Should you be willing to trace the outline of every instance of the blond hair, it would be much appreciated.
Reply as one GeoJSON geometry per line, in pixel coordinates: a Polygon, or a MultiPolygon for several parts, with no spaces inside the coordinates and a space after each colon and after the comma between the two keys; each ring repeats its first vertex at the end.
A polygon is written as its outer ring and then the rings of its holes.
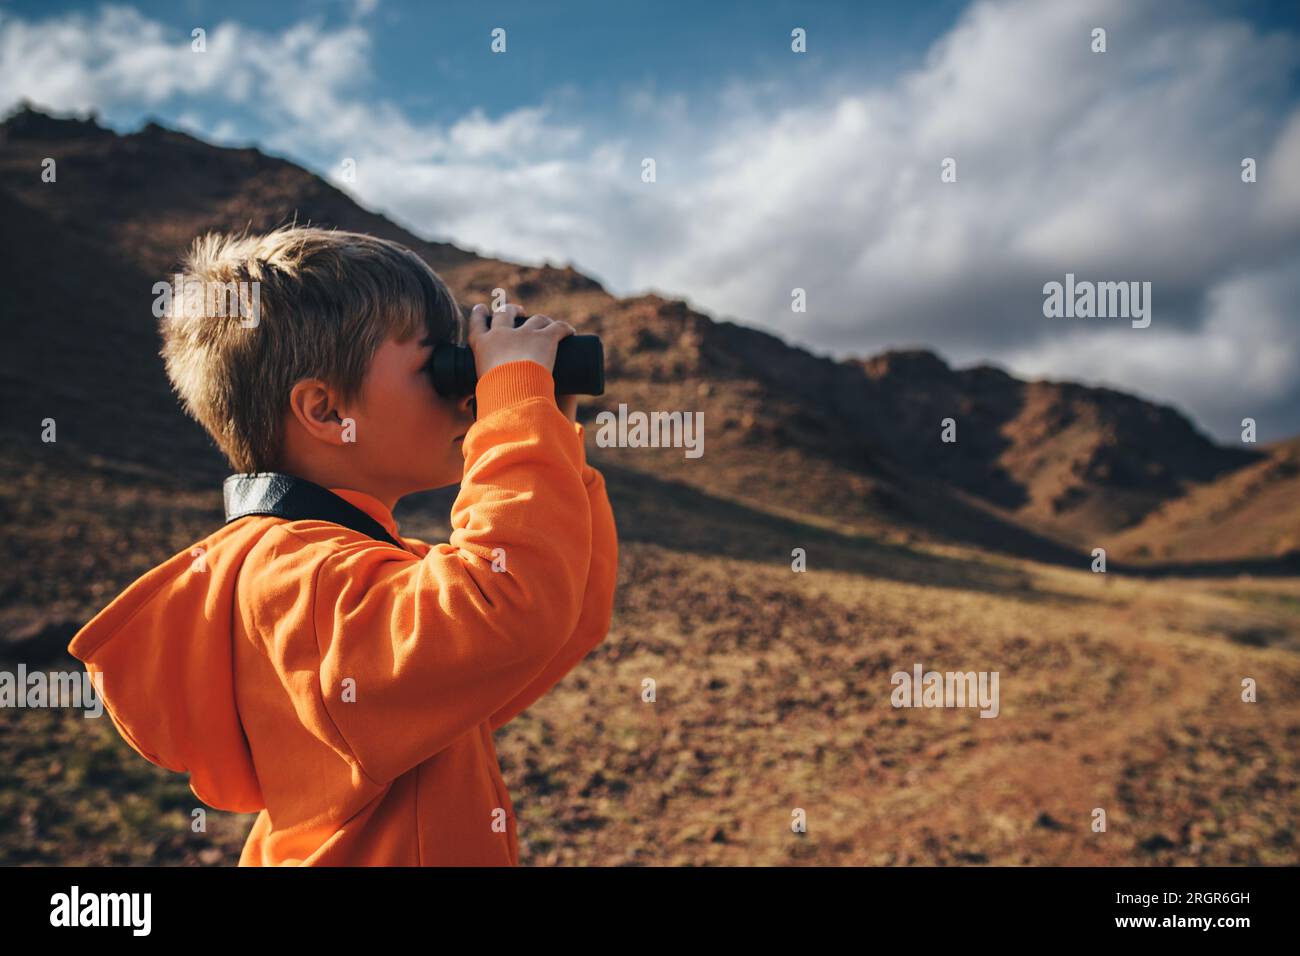
{"type": "Polygon", "coordinates": [[[193,315],[177,298],[160,323],[166,372],[187,414],[208,432],[237,473],[278,470],[283,424],[292,385],[305,378],[317,378],[338,389],[344,402],[356,399],[376,350],[389,336],[403,342],[420,333],[434,341],[460,344],[464,337],[464,316],[447,285],[421,258],[401,244],[358,233],[291,225],[260,236],[209,234],[196,239],[181,265],[177,284],[205,286],[258,283],[257,321],[251,325],[235,316],[193,315]]]}

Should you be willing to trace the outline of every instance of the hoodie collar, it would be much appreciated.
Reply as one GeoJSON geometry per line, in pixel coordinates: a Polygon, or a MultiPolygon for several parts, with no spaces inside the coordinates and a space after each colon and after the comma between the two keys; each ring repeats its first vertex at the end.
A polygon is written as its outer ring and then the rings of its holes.
{"type": "Polygon", "coordinates": [[[331,492],[347,501],[354,506],[360,509],[382,525],[389,534],[400,541],[398,530],[398,525],[391,512],[381,501],[369,494],[359,491],[343,488],[328,488],[331,492]]]}

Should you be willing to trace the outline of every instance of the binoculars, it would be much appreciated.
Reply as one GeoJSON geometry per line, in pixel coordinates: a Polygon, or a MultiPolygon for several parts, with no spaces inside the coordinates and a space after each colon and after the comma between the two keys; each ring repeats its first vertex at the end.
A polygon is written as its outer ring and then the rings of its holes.
{"type": "MultiPolygon", "coordinates": [[[[582,335],[574,333],[562,339],[558,344],[553,371],[557,395],[601,395],[604,391],[604,359],[602,342],[597,335],[582,335]]],[[[478,379],[473,353],[470,347],[441,343],[436,345],[426,368],[439,395],[448,398],[460,398],[474,393],[478,379]]],[[[520,314],[515,316],[514,327],[520,326],[529,316],[520,314]]],[[[490,328],[492,319],[490,314],[486,321],[490,328]]]]}

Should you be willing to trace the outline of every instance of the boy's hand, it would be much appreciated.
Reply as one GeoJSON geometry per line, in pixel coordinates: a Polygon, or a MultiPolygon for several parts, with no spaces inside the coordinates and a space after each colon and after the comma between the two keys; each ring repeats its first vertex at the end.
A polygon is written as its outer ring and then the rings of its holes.
{"type": "Polygon", "coordinates": [[[520,306],[508,303],[501,311],[494,313],[491,328],[487,323],[488,307],[480,304],[473,307],[469,320],[468,344],[474,355],[477,375],[480,379],[495,367],[519,360],[533,360],[553,372],[556,352],[560,340],[576,331],[571,325],[539,314],[531,316],[518,328],[513,327],[514,318],[521,310],[520,306]]]}
{"type": "Polygon", "coordinates": [[[559,409],[570,421],[576,423],[576,419],[578,399],[578,395],[557,395],[556,398],[559,409]]]}

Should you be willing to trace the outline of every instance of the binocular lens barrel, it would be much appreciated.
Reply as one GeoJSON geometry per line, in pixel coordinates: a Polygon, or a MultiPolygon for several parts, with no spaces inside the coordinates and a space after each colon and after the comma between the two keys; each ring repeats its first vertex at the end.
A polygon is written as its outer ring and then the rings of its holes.
{"type": "MultiPolygon", "coordinates": [[[[604,367],[602,342],[598,336],[573,334],[565,337],[558,344],[553,373],[557,395],[601,395],[604,391],[604,367]]],[[[460,398],[474,393],[478,378],[472,350],[468,347],[443,343],[436,346],[427,367],[438,395],[448,398],[460,398]]],[[[514,323],[516,327],[529,317],[518,314],[514,323]]]]}

